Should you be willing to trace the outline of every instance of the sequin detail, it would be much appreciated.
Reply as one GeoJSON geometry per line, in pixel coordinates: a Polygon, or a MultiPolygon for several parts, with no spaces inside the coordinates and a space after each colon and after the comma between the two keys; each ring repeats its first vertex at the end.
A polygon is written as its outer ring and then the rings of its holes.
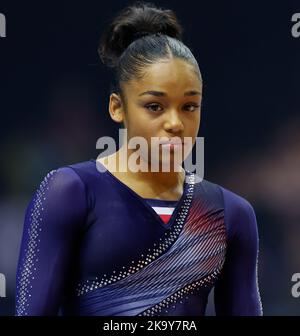
{"type": "Polygon", "coordinates": [[[29,315],[26,311],[29,305],[29,300],[31,296],[30,292],[32,288],[32,282],[35,278],[35,273],[38,267],[39,257],[38,259],[39,245],[40,241],[39,236],[42,229],[42,223],[43,221],[42,214],[44,210],[43,204],[47,197],[47,192],[49,189],[49,184],[57,170],[51,170],[46,176],[40,185],[34,196],[30,214],[29,225],[26,235],[28,243],[26,247],[24,255],[21,261],[22,265],[17,278],[17,298],[16,296],[17,308],[16,315],[29,315]]]}
{"type": "Polygon", "coordinates": [[[155,260],[167,250],[173,243],[177,239],[179,235],[182,230],[183,225],[186,219],[193,197],[195,181],[195,173],[189,173],[186,177],[186,181],[188,185],[186,194],[180,207],[177,214],[174,224],[171,229],[164,233],[166,237],[164,239],[160,238],[158,243],[154,243],[153,247],[152,249],[148,248],[148,253],[145,255],[141,255],[138,261],[132,261],[132,265],[127,270],[123,265],[123,270],[118,273],[115,271],[110,275],[104,274],[102,278],[98,280],[97,276],[95,280],[86,280],[85,284],[79,284],[76,289],[77,297],[89,292],[108,285],[113,283],[135,273],[146,266],[150,263],[155,260]]]}
{"type": "Polygon", "coordinates": [[[175,293],[154,306],[138,315],[139,316],[154,316],[162,312],[168,313],[168,308],[175,309],[178,302],[178,300],[181,305],[184,301],[189,299],[189,295],[192,295],[197,289],[197,292],[200,288],[212,286],[220,273],[220,268],[208,276],[200,280],[194,282],[186,286],[175,293]]]}

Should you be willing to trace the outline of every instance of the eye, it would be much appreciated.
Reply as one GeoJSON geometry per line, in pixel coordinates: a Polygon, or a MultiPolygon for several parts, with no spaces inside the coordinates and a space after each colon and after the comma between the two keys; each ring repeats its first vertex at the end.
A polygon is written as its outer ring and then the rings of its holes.
{"type": "Polygon", "coordinates": [[[190,112],[193,112],[201,106],[197,104],[186,104],[184,107],[184,109],[190,112]]]}
{"type": "Polygon", "coordinates": [[[161,112],[163,109],[160,105],[155,103],[153,103],[146,105],[146,108],[152,112],[161,112]]]}

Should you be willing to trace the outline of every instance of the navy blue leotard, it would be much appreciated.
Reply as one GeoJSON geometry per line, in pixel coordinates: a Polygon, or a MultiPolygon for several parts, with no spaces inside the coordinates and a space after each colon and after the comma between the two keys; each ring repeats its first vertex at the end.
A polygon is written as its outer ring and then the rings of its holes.
{"type": "MultiPolygon", "coordinates": [[[[93,159],[56,169],[48,173],[33,196],[27,208],[17,273],[16,304],[16,315],[58,315],[119,316],[161,316],[166,315],[189,316],[204,315],[210,290],[214,288],[216,315],[262,315],[262,309],[257,281],[258,234],[255,214],[252,207],[245,199],[218,185],[205,180],[199,181],[196,174],[187,171],[182,195],[179,201],[171,204],[175,208],[167,222],[152,208],[159,205],[159,200],[144,199],[107,170],[100,173],[97,169],[98,161],[93,159]]],[[[163,207],[167,203],[161,200],[163,207]]]]}

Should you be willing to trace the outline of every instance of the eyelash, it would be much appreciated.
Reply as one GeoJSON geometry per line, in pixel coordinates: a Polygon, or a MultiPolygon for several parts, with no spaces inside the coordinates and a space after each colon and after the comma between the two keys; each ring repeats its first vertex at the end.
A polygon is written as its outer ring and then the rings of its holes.
{"type": "MultiPolygon", "coordinates": [[[[154,106],[157,107],[157,106],[162,107],[158,104],[156,103],[152,103],[145,106],[145,107],[152,112],[157,113],[162,112],[160,111],[154,111],[149,108],[154,106]]],[[[189,112],[193,112],[201,106],[197,104],[187,104],[184,106],[191,106],[195,108],[193,111],[189,111],[189,112]]]]}

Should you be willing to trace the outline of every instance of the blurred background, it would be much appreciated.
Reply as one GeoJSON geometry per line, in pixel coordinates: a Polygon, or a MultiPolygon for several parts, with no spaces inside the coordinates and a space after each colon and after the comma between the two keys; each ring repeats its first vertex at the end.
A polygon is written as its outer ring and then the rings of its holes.
{"type": "MultiPolygon", "coordinates": [[[[265,315],[300,315],[300,299],[291,296],[292,274],[300,272],[300,40],[291,35],[293,13],[300,12],[300,1],[188,1],[169,1],[152,1],[156,4],[175,10],[184,28],[184,41],[192,50],[199,63],[204,80],[204,96],[200,136],[205,137],[205,178],[239,194],[251,202],[256,212],[260,237],[259,282],[265,315]]],[[[109,19],[118,11],[132,2],[111,0],[108,5],[98,1],[79,2],[69,1],[18,2],[1,0],[0,13],[6,14],[7,38],[0,38],[0,151],[1,155],[0,174],[0,272],[6,276],[6,298],[0,298],[0,315],[14,315],[15,275],[25,210],[33,193],[45,175],[52,169],[97,157],[96,142],[100,136],[112,136],[118,139],[118,125],[111,121],[108,112],[110,74],[100,63],[97,53],[98,40],[109,19]]],[[[213,307],[210,301],[207,314],[214,315],[213,307]]]]}

